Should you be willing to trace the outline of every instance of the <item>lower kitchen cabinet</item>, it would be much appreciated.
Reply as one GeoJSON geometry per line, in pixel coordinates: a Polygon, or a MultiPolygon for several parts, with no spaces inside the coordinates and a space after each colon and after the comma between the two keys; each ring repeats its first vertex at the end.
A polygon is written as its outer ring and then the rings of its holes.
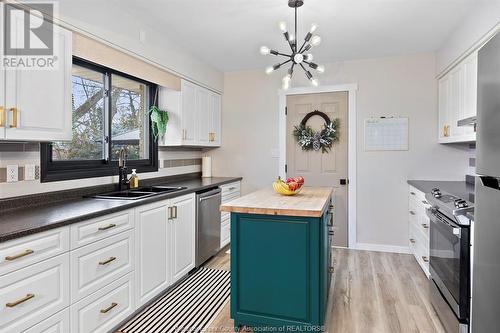
{"type": "MultiPolygon", "coordinates": [[[[227,184],[221,186],[221,203],[223,204],[240,197],[241,193],[241,181],[231,183],[227,184]]],[[[230,213],[222,212],[221,215],[221,234],[220,247],[222,248],[230,243],[230,213]]]]}
{"type": "Polygon", "coordinates": [[[70,263],[69,258],[69,254],[66,253],[2,276],[0,276],[0,316],[0,332],[21,332],[69,306],[70,302],[69,273],[70,263]]]}
{"type": "Polygon", "coordinates": [[[430,206],[425,198],[425,194],[412,186],[409,186],[409,245],[410,253],[413,254],[417,262],[428,278],[430,274],[429,269],[430,239],[429,234],[430,222],[425,210],[430,206]]]}
{"type": "Polygon", "coordinates": [[[71,332],[70,327],[70,312],[69,308],[67,308],[59,312],[40,323],[22,332],[24,333],[66,333],[71,332]]]}
{"type": "Polygon", "coordinates": [[[172,282],[173,284],[195,267],[195,195],[193,194],[171,199],[172,213],[172,217],[170,221],[172,230],[172,235],[171,242],[172,246],[170,251],[172,255],[171,264],[172,282]]]}
{"type": "Polygon", "coordinates": [[[71,332],[86,333],[105,333],[109,331],[135,311],[134,294],[134,278],[132,272],[108,285],[97,292],[71,306],[70,310],[71,314],[71,332]]]}
{"type": "Polygon", "coordinates": [[[136,241],[136,269],[135,273],[136,279],[136,300],[137,306],[141,306],[170,285],[170,274],[169,259],[170,233],[168,220],[169,218],[169,200],[142,206],[137,208],[135,213],[136,227],[135,231],[136,241]]]}

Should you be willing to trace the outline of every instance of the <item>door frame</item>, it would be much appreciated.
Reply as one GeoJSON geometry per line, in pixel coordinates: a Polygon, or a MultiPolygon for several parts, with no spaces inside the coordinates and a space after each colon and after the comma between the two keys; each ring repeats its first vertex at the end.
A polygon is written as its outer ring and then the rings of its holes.
{"type": "Polygon", "coordinates": [[[357,136],[356,125],[356,95],[358,88],[357,82],[351,84],[332,85],[316,87],[302,87],[292,88],[286,91],[282,89],[278,90],[279,100],[279,173],[282,179],[286,179],[285,167],[286,163],[286,118],[285,109],[287,105],[287,96],[294,95],[323,93],[336,92],[348,92],[348,181],[348,205],[347,209],[348,223],[348,248],[355,248],[357,243],[356,214],[356,210],[357,168],[356,163],[357,151],[356,140],[357,136]]]}

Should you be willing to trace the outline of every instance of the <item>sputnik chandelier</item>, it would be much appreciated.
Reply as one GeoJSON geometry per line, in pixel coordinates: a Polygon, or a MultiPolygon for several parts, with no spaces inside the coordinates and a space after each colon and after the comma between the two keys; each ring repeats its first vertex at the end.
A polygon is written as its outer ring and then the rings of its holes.
{"type": "Polygon", "coordinates": [[[319,82],[311,73],[306,66],[322,74],[325,70],[323,66],[312,62],[313,58],[312,54],[308,53],[312,47],[318,46],[321,42],[321,37],[313,34],[317,29],[317,24],[312,24],[310,29],[304,38],[301,48],[298,48],[297,39],[297,9],[303,5],[304,1],[302,0],[289,0],[287,5],[295,10],[295,19],[294,34],[289,33],[285,22],[280,22],[279,27],[288,43],[291,50],[291,54],[279,52],[262,45],[259,52],[263,55],[281,56],[287,58],[286,60],[266,68],[266,73],[270,74],[287,64],[292,63],[287,73],[282,80],[282,87],[285,91],[289,88],[291,79],[292,78],[295,66],[300,66],[304,71],[306,76],[314,86],[318,86],[319,82]]]}

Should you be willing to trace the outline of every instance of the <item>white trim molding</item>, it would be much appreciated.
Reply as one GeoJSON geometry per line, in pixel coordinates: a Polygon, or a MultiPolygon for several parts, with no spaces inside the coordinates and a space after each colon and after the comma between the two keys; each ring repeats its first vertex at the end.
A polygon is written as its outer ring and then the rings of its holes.
{"type": "Polygon", "coordinates": [[[284,179],[286,178],[285,170],[286,160],[286,117],[285,113],[286,103],[286,98],[288,95],[309,94],[335,92],[348,92],[348,177],[349,181],[348,188],[348,247],[355,248],[357,236],[356,217],[357,168],[356,161],[357,153],[356,130],[356,94],[359,87],[355,82],[351,84],[347,84],[312,87],[302,87],[292,88],[288,90],[279,90],[278,94],[279,96],[279,170],[278,174],[284,179]]]}
{"type": "Polygon", "coordinates": [[[410,252],[409,247],[405,246],[401,246],[385,245],[381,244],[361,243],[356,243],[355,247],[350,247],[357,250],[362,250],[380,252],[398,253],[403,254],[410,254],[410,252]]]}

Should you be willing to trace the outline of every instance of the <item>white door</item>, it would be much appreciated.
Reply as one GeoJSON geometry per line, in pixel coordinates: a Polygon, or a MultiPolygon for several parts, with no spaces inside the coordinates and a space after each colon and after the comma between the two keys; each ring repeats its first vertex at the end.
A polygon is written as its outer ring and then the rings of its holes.
{"type": "Polygon", "coordinates": [[[173,216],[170,222],[172,227],[171,239],[172,269],[172,284],[188,273],[192,269],[195,267],[195,197],[193,193],[192,194],[171,199],[171,204],[173,211],[173,216]]]}
{"type": "MultiPolygon", "coordinates": [[[[8,126],[6,130],[6,138],[10,140],[26,140],[41,141],[72,140],[71,70],[72,64],[72,32],[54,25],[55,43],[54,51],[57,57],[57,69],[35,70],[15,69],[6,71],[6,101],[5,105],[7,109],[8,126]]],[[[19,37],[23,30],[19,29],[15,31],[19,37]]]]}
{"type": "Polygon", "coordinates": [[[208,145],[210,137],[209,133],[210,131],[210,104],[209,91],[198,86],[196,94],[197,102],[198,139],[198,143],[205,146],[208,145]]]}
{"type": "MultiPolygon", "coordinates": [[[[477,76],[478,56],[477,52],[474,53],[465,60],[463,65],[464,73],[464,103],[461,118],[468,118],[477,115],[477,76]]],[[[463,128],[465,134],[474,134],[474,126],[467,126],[463,128]]]]}
{"type": "Polygon", "coordinates": [[[196,144],[197,138],[197,118],[196,93],[197,87],[193,84],[183,80],[181,83],[182,105],[182,119],[183,143],[187,145],[192,144],[196,144]]]}
{"type": "Polygon", "coordinates": [[[159,141],[159,146],[177,146],[182,145],[183,135],[182,121],[181,98],[181,92],[162,87],[159,87],[158,99],[159,107],[160,109],[168,112],[169,119],[167,125],[165,134],[159,141]]]}
{"type": "Polygon", "coordinates": [[[450,73],[450,99],[449,97],[450,105],[449,103],[450,111],[450,136],[453,138],[460,137],[464,131],[463,127],[458,127],[457,123],[462,113],[464,100],[463,99],[464,95],[463,86],[464,88],[463,79],[463,66],[459,66],[450,73]]]}
{"type": "Polygon", "coordinates": [[[215,93],[211,93],[210,100],[210,123],[211,127],[210,132],[212,134],[211,141],[211,145],[216,146],[220,146],[221,142],[221,95],[215,93]]]}
{"type": "Polygon", "coordinates": [[[136,255],[136,267],[135,271],[136,277],[136,303],[139,307],[144,304],[154,296],[169,286],[169,278],[170,274],[169,269],[169,252],[170,240],[168,226],[168,209],[169,201],[161,201],[161,202],[143,206],[136,209],[135,221],[136,221],[135,235],[136,255]]]}
{"type": "Polygon", "coordinates": [[[438,87],[439,97],[438,95],[439,103],[439,134],[438,138],[442,139],[446,138],[450,136],[449,129],[451,124],[450,105],[450,81],[449,76],[445,76],[439,80],[438,87]]]}
{"type": "MultiPolygon", "coordinates": [[[[300,175],[304,177],[306,186],[330,186],[334,188],[334,211],[335,227],[334,246],[348,246],[347,199],[347,186],[343,183],[347,181],[347,161],[348,157],[347,128],[348,92],[329,93],[298,95],[287,96],[287,146],[286,150],[287,160],[287,176],[295,177],[300,175]],[[315,110],[323,112],[332,120],[336,118],[340,119],[340,140],[332,146],[331,152],[323,153],[319,151],[304,151],[298,144],[292,134],[295,126],[299,124],[306,115],[315,110]]],[[[319,116],[312,116],[307,123],[314,131],[320,131],[325,123],[324,119],[319,116]]]]}

